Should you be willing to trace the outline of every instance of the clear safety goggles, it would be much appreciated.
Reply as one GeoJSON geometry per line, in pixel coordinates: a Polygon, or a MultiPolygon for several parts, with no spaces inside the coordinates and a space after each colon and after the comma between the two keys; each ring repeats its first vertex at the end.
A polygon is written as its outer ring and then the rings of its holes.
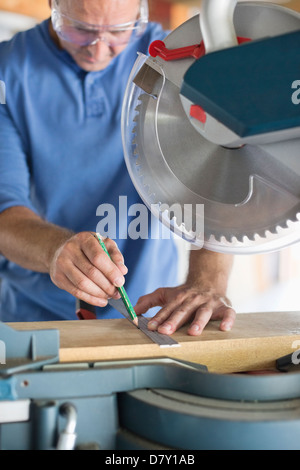
{"type": "Polygon", "coordinates": [[[145,30],[148,20],[148,4],[147,0],[141,0],[138,18],[133,21],[116,25],[94,25],[76,20],[60,12],[60,9],[55,0],[54,0],[52,8],[51,17],[53,29],[62,40],[72,43],[78,46],[87,46],[94,45],[99,41],[103,41],[111,47],[125,45],[141,35],[145,30]]]}

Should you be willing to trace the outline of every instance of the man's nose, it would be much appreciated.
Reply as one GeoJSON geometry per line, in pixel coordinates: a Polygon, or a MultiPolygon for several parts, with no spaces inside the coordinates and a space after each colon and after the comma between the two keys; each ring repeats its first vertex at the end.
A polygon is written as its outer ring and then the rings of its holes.
{"type": "Polygon", "coordinates": [[[94,57],[101,60],[101,59],[112,55],[112,51],[110,46],[105,37],[106,36],[99,36],[95,42],[95,43],[89,46],[90,51],[92,52],[94,57]]]}

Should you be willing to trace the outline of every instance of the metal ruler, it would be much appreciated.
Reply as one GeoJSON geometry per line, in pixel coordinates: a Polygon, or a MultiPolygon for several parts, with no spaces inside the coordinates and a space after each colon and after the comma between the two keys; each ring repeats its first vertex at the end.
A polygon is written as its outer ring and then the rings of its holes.
{"type": "Polygon", "coordinates": [[[158,333],[157,331],[153,331],[149,330],[147,325],[149,320],[145,317],[139,316],[138,319],[138,328],[145,334],[154,342],[158,344],[161,347],[179,347],[180,345],[179,343],[175,341],[172,337],[158,333]]]}
{"type": "MultiPolygon", "coordinates": [[[[149,319],[140,315],[138,318],[138,328],[146,335],[155,343],[162,347],[178,347],[181,345],[177,342],[170,336],[161,334],[156,331],[150,331],[147,326],[149,319]]],[[[123,299],[114,300],[116,299],[109,299],[108,303],[119,312],[132,323],[132,320],[122,300],[123,299]]]]}

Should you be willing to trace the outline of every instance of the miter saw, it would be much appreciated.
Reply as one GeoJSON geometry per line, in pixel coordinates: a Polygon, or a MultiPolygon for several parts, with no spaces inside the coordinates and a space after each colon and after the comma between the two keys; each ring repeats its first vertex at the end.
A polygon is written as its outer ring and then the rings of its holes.
{"type": "MultiPolygon", "coordinates": [[[[168,35],[164,42],[156,41],[150,46],[150,58],[140,55],[130,77],[123,108],[122,128],[126,161],[131,178],[145,203],[169,228],[193,244],[224,253],[252,253],[278,249],[300,239],[300,154],[300,104],[298,54],[300,43],[300,15],[276,5],[258,2],[236,4],[236,0],[203,0],[201,12],[168,35]]],[[[150,449],[159,453],[159,460],[149,460],[147,456],[139,462],[164,464],[167,450],[184,449],[299,449],[300,373],[261,376],[212,374],[202,365],[167,359],[65,364],[59,363],[59,339],[57,330],[17,332],[0,323],[0,365],[3,346],[7,362],[0,366],[0,449],[96,449],[131,450],[150,449]]],[[[288,359],[286,368],[293,366],[288,359]]]]}
{"type": "Polygon", "coordinates": [[[124,104],[122,128],[127,167],[137,190],[145,203],[162,222],[182,237],[197,245],[214,251],[240,254],[264,252],[279,249],[300,239],[300,71],[297,65],[300,45],[300,14],[277,5],[259,2],[239,3],[235,0],[203,0],[200,16],[195,16],[171,33],[164,41],[155,41],[150,48],[150,58],[140,55],[132,72],[124,104]]]}

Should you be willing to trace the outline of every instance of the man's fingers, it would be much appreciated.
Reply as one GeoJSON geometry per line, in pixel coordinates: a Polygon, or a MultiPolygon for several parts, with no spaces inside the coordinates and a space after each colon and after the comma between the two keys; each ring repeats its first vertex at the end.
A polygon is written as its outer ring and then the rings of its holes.
{"type": "MultiPolygon", "coordinates": [[[[76,285],[80,288],[81,287],[85,290],[81,284],[81,283],[85,283],[88,289],[90,284],[94,290],[94,285],[99,287],[107,296],[111,297],[116,296],[118,292],[116,287],[111,284],[101,271],[92,264],[89,261],[83,253],[82,256],[80,256],[75,260],[74,265],[78,271],[77,271],[72,267],[70,274],[66,273],[72,283],[76,285]]],[[[91,294],[93,293],[86,290],[86,292],[91,294]]]]}
{"type": "Polygon", "coordinates": [[[69,269],[67,265],[63,275],[63,279],[68,279],[72,286],[80,292],[84,292],[88,295],[90,295],[94,297],[107,299],[108,295],[103,289],[82,273],[82,271],[72,264],[69,269]]]}
{"type": "Polygon", "coordinates": [[[225,331],[230,331],[232,328],[234,324],[236,317],[236,312],[232,306],[230,301],[226,298],[222,297],[219,297],[218,301],[219,305],[214,309],[211,319],[214,320],[221,320],[220,326],[220,330],[225,331]]]}
{"type": "Polygon", "coordinates": [[[110,253],[111,259],[105,252],[95,237],[90,237],[88,241],[82,246],[82,250],[85,255],[89,260],[91,264],[95,266],[98,270],[102,272],[109,282],[116,287],[121,287],[125,282],[124,274],[127,274],[127,269],[124,264],[124,260],[122,254],[118,249],[116,244],[113,240],[109,239],[105,239],[104,242],[109,253],[110,253]]]}
{"type": "Polygon", "coordinates": [[[196,336],[201,334],[206,326],[210,320],[215,320],[220,319],[222,320],[219,327],[220,331],[230,331],[234,324],[236,317],[236,313],[233,308],[223,304],[215,311],[214,308],[213,303],[208,304],[204,306],[199,308],[196,313],[194,320],[188,330],[188,334],[196,336]]]}
{"type": "Polygon", "coordinates": [[[220,309],[223,310],[223,318],[220,324],[220,330],[225,331],[230,331],[232,328],[234,324],[236,318],[236,314],[235,310],[231,307],[227,307],[225,306],[220,309]]]}
{"type": "Polygon", "coordinates": [[[107,298],[103,297],[100,297],[89,294],[86,292],[77,287],[64,275],[63,275],[61,283],[61,288],[65,290],[75,297],[91,305],[97,306],[100,307],[104,307],[108,304],[107,298]]]}
{"type": "Polygon", "coordinates": [[[185,291],[181,291],[164,307],[162,308],[148,324],[149,329],[156,329],[163,334],[171,334],[188,321],[191,316],[195,313],[200,304],[204,302],[204,296],[200,294],[195,296],[194,293],[190,295],[185,291]]]}
{"type": "Polygon", "coordinates": [[[165,302],[165,296],[163,296],[163,291],[166,291],[167,289],[160,288],[149,294],[140,297],[137,302],[134,308],[135,311],[137,315],[139,315],[145,313],[151,308],[158,306],[163,306],[165,302]]]}
{"type": "Polygon", "coordinates": [[[206,326],[210,320],[212,315],[213,309],[209,304],[205,305],[204,305],[197,309],[194,320],[188,330],[188,334],[194,336],[202,335],[201,334],[206,326]]]}
{"type": "Polygon", "coordinates": [[[148,323],[148,328],[151,330],[156,330],[163,334],[172,334],[177,328],[183,324],[185,320],[186,314],[185,310],[182,308],[178,308],[178,304],[175,302],[170,302],[167,306],[162,308],[148,323]]]}
{"type": "Polygon", "coordinates": [[[112,260],[116,266],[120,269],[123,275],[127,275],[128,269],[124,263],[124,258],[118,247],[116,242],[109,238],[105,238],[104,242],[112,260]]]}

